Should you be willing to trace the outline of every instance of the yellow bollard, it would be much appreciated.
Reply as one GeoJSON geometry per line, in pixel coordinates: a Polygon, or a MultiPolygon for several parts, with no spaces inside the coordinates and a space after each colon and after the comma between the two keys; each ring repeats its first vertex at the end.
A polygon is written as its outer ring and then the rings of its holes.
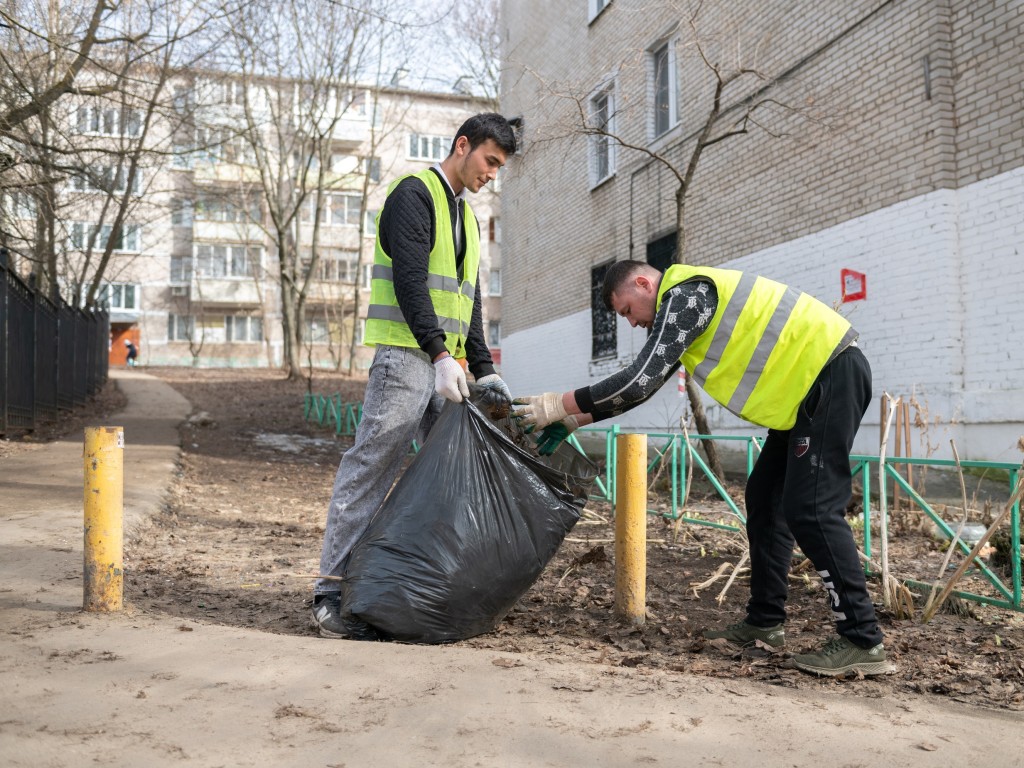
{"type": "Polygon", "coordinates": [[[83,608],[87,611],[105,612],[120,611],[123,606],[123,455],[124,439],[122,427],[86,427],[85,432],[84,461],[84,587],[83,608]]]}
{"type": "Polygon", "coordinates": [[[645,624],[646,536],[647,436],[643,434],[622,434],[617,436],[616,500],[615,507],[615,614],[636,626],[645,624]]]}

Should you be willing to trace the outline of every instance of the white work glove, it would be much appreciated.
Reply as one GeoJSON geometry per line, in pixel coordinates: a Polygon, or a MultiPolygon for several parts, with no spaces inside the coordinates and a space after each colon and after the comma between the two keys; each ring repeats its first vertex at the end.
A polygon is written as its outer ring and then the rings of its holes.
{"type": "Polygon", "coordinates": [[[456,360],[448,354],[434,362],[435,372],[435,391],[447,399],[460,404],[469,394],[468,386],[465,372],[456,360]]]}
{"type": "Polygon", "coordinates": [[[521,407],[514,409],[513,418],[517,419],[520,426],[528,432],[546,427],[551,424],[565,419],[568,415],[562,403],[562,394],[550,392],[535,396],[531,396],[514,399],[513,404],[521,407]]]}
{"type": "Polygon", "coordinates": [[[498,392],[504,396],[507,400],[511,401],[512,397],[511,393],[506,383],[502,380],[500,376],[496,374],[489,374],[477,380],[477,384],[481,386],[498,392]]]}

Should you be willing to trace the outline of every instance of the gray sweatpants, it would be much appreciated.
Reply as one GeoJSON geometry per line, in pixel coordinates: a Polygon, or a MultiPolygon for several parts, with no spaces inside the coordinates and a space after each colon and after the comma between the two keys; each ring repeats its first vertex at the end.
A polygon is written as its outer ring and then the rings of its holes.
{"type": "MultiPolygon", "coordinates": [[[[321,575],[340,576],[353,546],[366,529],[372,516],[382,504],[397,477],[414,438],[422,444],[439,414],[445,399],[434,392],[434,367],[425,353],[418,349],[380,345],[376,350],[364,398],[361,421],[357,429],[354,445],[342,457],[335,479],[328,511],[319,571],[321,575]]],[[[340,591],[340,582],[318,579],[314,591],[318,594],[340,591]]]]}

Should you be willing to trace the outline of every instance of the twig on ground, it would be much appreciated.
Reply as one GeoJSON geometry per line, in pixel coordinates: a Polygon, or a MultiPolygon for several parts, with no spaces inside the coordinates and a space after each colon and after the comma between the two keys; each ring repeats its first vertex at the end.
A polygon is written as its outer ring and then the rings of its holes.
{"type": "Polygon", "coordinates": [[[945,574],[952,556],[961,538],[962,531],[968,517],[968,508],[963,470],[954,440],[950,439],[950,443],[957,468],[962,495],[963,505],[963,514],[961,520],[949,545],[942,563],[934,581],[931,586],[924,609],[924,614],[929,615],[944,573],[945,574]]]}
{"type": "Polygon", "coordinates": [[[743,567],[749,559],[749,547],[743,554],[740,560],[737,564],[724,587],[716,599],[719,606],[721,606],[728,591],[741,571],[748,570],[743,567]]]}
{"type": "Polygon", "coordinates": [[[699,595],[700,590],[705,589],[723,577],[728,570],[733,567],[732,563],[724,562],[718,568],[710,578],[703,582],[699,583],[691,582],[689,586],[693,591],[695,597],[699,595]]]}

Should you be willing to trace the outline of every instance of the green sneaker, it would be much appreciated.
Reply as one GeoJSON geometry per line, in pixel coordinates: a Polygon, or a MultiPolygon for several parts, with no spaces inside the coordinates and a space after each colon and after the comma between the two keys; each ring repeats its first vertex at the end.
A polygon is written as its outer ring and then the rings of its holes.
{"type": "Polygon", "coordinates": [[[822,676],[838,676],[858,672],[866,676],[888,674],[895,671],[895,667],[888,662],[883,644],[880,643],[868,649],[862,649],[843,636],[836,636],[827,642],[820,652],[794,655],[792,659],[793,664],[797,669],[822,676]]]}
{"type": "Polygon", "coordinates": [[[764,628],[759,628],[742,621],[735,624],[730,625],[720,630],[706,630],[702,633],[706,639],[725,639],[743,648],[753,646],[759,640],[774,648],[782,648],[785,644],[785,632],[782,624],[764,628]]]}

